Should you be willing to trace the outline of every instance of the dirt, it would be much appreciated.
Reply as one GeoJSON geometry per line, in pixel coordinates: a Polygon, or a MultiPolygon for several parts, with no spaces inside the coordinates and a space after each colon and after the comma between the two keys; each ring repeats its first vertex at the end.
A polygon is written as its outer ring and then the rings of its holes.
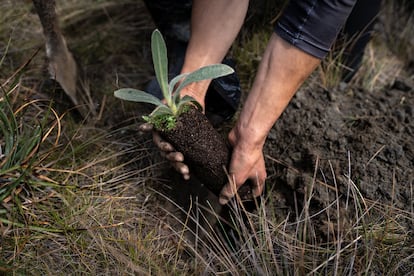
{"type": "MultiPolygon", "coordinates": [[[[402,231],[411,236],[414,229],[412,214],[414,209],[414,190],[413,186],[414,172],[414,124],[411,119],[414,113],[414,104],[413,85],[410,80],[398,81],[379,91],[366,91],[351,85],[331,90],[319,89],[299,91],[270,132],[264,150],[268,175],[264,197],[272,196],[266,203],[266,207],[275,211],[281,221],[290,218],[293,222],[306,215],[312,218],[316,237],[322,241],[333,235],[333,225],[340,223],[343,229],[349,229],[355,222],[356,217],[370,213],[369,219],[382,223],[395,214],[407,214],[395,219],[402,231]]],[[[169,193],[186,211],[191,205],[190,195],[198,199],[200,204],[211,207],[225,217],[229,216],[229,209],[218,207],[217,198],[195,179],[187,182],[182,180],[171,170],[163,177],[171,179],[168,187],[176,192],[169,193]]],[[[250,203],[249,211],[255,210],[250,203]]],[[[209,222],[213,222],[216,217],[212,217],[209,222]]]]}
{"type": "MultiPolygon", "coordinates": [[[[186,112],[181,114],[174,129],[160,132],[163,137],[173,145],[175,149],[183,154],[185,158],[185,162],[189,167],[193,178],[195,177],[213,193],[218,196],[221,190],[228,181],[228,172],[223,168],[227,168],[230,162],[231,152],[231,147],[227,141],[226,135],[221,133],[216,129],[213,126],[204,114],[193,108],[186,112]]],[[[248,181],[239,191],[240,196],[245,200],[252,200],[251,187],[248,181]]]]}
{"type": "Polygon", "coordinates": [[[230,156],[230,152],[225,139],[210,123],[204,114],[192,107],[188,112],[181,114],[177,121],[175,128],[160,133],[179,151],[182,152],[186,159],[186,162],[193,174],[197,175],[200,180],[218,195],[221,189],[227,183],[227,177],[223,167],[226,167],[229,162],[230,156]]]}
{"type": "MultiPolygon", "coordinates": [[[[268,173],[267,188],[275,190],[278,200],[274,201],[275,206],[280,212],[282,216],[291,213],[298,216],[304,205],[304,197],[311,195],[310,214],[316,214],[339,197],[341,209],[353,206],[356,198],[361,202],[385,205],[412,213],[414,196],[413,192],[414,166],[414,124],[413,120],[414,108],[413,84],[408,81],[397,81],[380,91],[367,91],[349,86],[328,91],[321,88],[313,90],[302,90],[298,92],[269,134],[265,149],[268,173]],[[353,187],[358,189],[364,200],[357,196],[353,187]]],[[[412,217],[405,226],[413,231],[412,217]]],[[[320,216],[314,220],[327,220],[327,216],[320,216]]]]}
{"type": "MultiPolygon", "coordinates": [[[[393,210],[401,210],[414,213],[414,190],[413,185],[414,171],[414,124],[412,120],[414,109],[413,80],[411,79],[397,81],[380,90],[368,91],[352,86],[330,89],[300,90],[296,95],[269,134],[265,147],[265,152],[268,175],[266,196],[271,193],[273,200],[269,201],[269,208],[275,209],[282,220],[289,216],[293,218],[301,216],[306,205],[315,225],[324,226],[327,220],[335,220],[334,215],[329,219],[323,209],[335,207],[335,199],[339,198],[339,205],[347,217],[355,214],[354,203],[358,201],[367,207],[374,205],[383,206],[388,205],[393,210]],[[310,196],[309,207],[305,204],[310,196]]],[[[125,87],[144,87],[150,77],[149,48],[133,37],[148,37],[152,27],[148,27],[146,18],[139,31],[120,28],[106,34],[116,34],[128,43],[115,43],[119,49],[110,47],[101,39],[95,44],[89,43],[101,52],[75,47],[74,52],[89,57],[89,60],[84,60],[96,91],[103,90],[107,95],[111,95],[116,86],[103,89],[99,85],[101,79],[115,79],[115,75],[120,78],[120,86],[125,87]],[[129,45],[122,48],[118,45],[129,45]]],[[[107,116],[102,119],[102,126],[107,127],[114,127],[141,116],[135,112],[120,112],[120,102],[107,103],[106,110],[107,116]]],[[[183,181],[177,180],[177,175],[168,173],[163,179],[171,179],[170,192],[188,202],[187,194],[196,194],[212,202],[216,198],[205,191],[201,192],[183,181]]],[[[413,218],[405,220],[404,226],[407,231],[414,231],[413,218]]],[[[77,35],[76,31],[67,41],[71,41],[77,35]]],[[[147,12],[137,13],[148,17],[147,12]]],[[[125,19],[126,24],[135,26],[125,19]]],[[[326,229],[321,229],[322,234],[326,233],[326,229]]],[[[96,41],[95,37],[90,37],[91,41],[96,41]]],[[[73,28],[84,31],[85,28],[73,28]]],[[[412,68],[408,68],[407,72],[412,72],[412,68]]],[[[126,12],[131,9],[121,9],[126,12]]]]}

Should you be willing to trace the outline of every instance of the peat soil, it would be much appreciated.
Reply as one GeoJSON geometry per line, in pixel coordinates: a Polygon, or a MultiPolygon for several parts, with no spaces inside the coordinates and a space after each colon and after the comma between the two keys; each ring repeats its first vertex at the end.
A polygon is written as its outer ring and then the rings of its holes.
{"type": "Polygon", "coordinates": [[[367,91],[350,86],[329,90],[322,89],[302,90],[298,92],[271,131],[265,146],[265,151],[268,174],[267,187],[278,198],[272,203],[282,217],[290,213],[297,217],[303,214],[305,203],[310,198],[307,209],[321,230],[326,231],[323,226],[329,221],[334,221],[340,212],[343,217],[355,217],[355,202],[367,208],[389,206],[390,214],[395,210],[406,212],[408,217],[403,223],[406,231],[413,232],[414,172],[414,85],[409,81],[396,80],[387,87],[378,91],[367,91]],[[326,211],[329,206],[334,209],[330,212],[326,211]]]}

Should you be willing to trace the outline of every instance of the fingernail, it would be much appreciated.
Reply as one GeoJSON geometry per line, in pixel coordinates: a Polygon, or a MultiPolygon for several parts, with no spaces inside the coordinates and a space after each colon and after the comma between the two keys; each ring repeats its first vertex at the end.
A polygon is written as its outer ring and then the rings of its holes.
{"type": "Polygon", "coordinates": [[[181,154],[176,154],[175,156],[175,160],[173,161],[180,162],[184,162],[184,156],[181,154]]]}
{"type": "Polygon", "coordinates": [[[189,168],[186,166],[182,166],[180,169],[180,173],[183,175],[189,175],[189,168]]]}

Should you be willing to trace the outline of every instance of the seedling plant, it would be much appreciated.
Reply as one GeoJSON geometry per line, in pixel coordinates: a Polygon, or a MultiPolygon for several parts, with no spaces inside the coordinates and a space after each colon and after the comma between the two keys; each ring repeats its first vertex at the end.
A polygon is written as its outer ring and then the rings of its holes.
{"type": "Polygon", "coordinates": [[[174,128],[178,117],[183,113],[189,110],[190,105],[194,105],[201,111],[201,105],[193,98],[187,95],[181,97],[180,94],[184,87],[192,83],[204,80],[218,78],[235,72],[230,66],[223,64],[214,64],[203,67],[193,72],[180,74],[175,77],[170,81],[168,79],[168,67],[167,50],[165,42],[159,30],[157,29],[152,33],[151,40],[151,44],[152,56],[155,74],[164,98],[163,100],[159,99],[148,92],[131,88],[123,88],[114,92],[115,96],[121,99],[129,101],[153,104],[156,107],[150,114],[142,117],[147,122],[153,124],[156,129],[166,131],[174,128]]]}

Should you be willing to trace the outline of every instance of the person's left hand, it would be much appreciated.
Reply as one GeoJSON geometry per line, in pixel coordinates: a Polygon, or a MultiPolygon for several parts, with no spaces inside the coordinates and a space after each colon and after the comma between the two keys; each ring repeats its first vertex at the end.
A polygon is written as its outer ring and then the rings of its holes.
{"type": "Polygon", "coordinates": [[[263,192],[265,180],[267,175],[266,172],[263,151],[263,145],[253,145],[247,142],[248,140],[241,136],[236,127],[229,134],[229,141],[233,148],[232,156],[229,168],[229,173],[231,180],[228,184],[224,186],[220,194],[219,199],[220,204],[224,205],[227,204],[230,199],[234,197],[238,190],[246,181],[248,179],[252,180],[253,196],[256,197],[260,196],[263,192]]]}

